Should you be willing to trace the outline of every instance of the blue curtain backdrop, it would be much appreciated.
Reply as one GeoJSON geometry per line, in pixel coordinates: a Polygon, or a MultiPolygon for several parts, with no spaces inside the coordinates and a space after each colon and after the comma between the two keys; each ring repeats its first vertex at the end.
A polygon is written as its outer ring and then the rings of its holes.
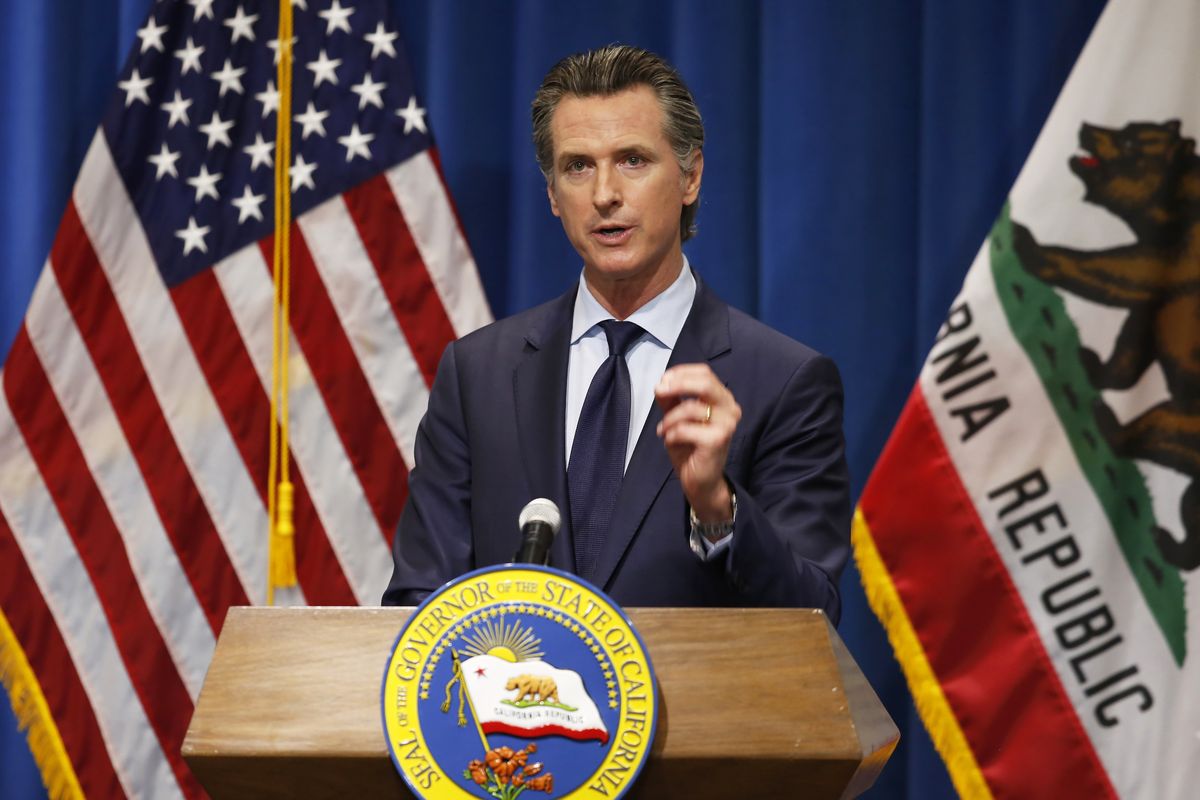
{"type": "MultiPolygon", "coordinates": [[[[687,248],[691,261],[727,300],[836,358],[847,386],[846,429],[855,491],[860,490],[904,402],[936,329],[1104,3],[1099,0],[1016,0],[1004,3],[796,0],[711,0],[571,2],[560,0],[393,0],[458,208],[495,313],[503,316],[561,293],[577,276],[579,262],[550,212],[529,143],[528,106],[542,73],[566,53],[616,41],[645,46],[673,60],[689,82],[704,113],[708,136],[699,235],[687,248]]],[[[150,0],[0,0],[0,245],[0,355],[15,336],[85,149],[150,0]]],[[[843,637],[901,728],[902,743],[870,797],[951,798],[949,781],[917,718],[882,631],[867,607],[853,567],[845,575],[843,637]]],[[[0,702],[0,797],[41,797],[40,782],[6,703],[0,702]]]]}

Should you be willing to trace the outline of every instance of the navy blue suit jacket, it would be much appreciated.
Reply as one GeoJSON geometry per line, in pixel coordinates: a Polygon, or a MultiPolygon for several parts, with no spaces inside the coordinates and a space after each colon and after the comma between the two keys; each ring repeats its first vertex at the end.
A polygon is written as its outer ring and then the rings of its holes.
{"type": "MultiPolygon", "coordinates": [[[[726,472],[739,502],[732,545],[724,556],[705,563],[689,547],[688,505],[656,429],[662,411],[653,406],[629,463],[593,581],[625,606],[779,606],[824,608],[835,622],[841,613],[837,582],[848,554],[850,506],[842,427],[842,387],[834,362],[723,303],[698,280],[697,295],[668,363],[707,363],[736,397],[744,412],[731,444],[726,472]]],[[[518,513],[531,498],[548,497],[562,508],[564,523],[552,549],[552,566],[575,571],[565,468],[565,390],[575,288],[558,299],[488,326],[451,344],[443,355],[416,441],[416,465],[410,476],[409,497],[393,544],[394,570],[383,604],[415,605],[441,584],[471,569],[511,561],[519,546],[518,513]]]]}

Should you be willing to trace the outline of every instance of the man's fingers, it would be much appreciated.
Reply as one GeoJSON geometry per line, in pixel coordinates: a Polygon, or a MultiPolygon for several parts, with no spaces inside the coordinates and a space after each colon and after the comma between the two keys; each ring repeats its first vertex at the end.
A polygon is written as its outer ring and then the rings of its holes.
{"type": "Polygon", "coordinates": [[[732,397],[728,390],[706,364],[684,364],[675,366],[665,372],[654,390],[657,399],[694,397],[717,403],[727,397],[732,397]]]}

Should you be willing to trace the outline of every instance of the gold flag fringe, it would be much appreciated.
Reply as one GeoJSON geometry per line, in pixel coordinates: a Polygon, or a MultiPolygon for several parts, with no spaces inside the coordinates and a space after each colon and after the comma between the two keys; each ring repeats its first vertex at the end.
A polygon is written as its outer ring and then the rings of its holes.
{"type": "Polygon", "coordinates": [[[885,629],[896,657],[904,673],[917,710],[961,798],[991,798],[992,794],[923,649],[897,591],[877,549],[861,508],[856,508],[851,536],[856,564],[859,570],[868,602],[885,629]]]}
{"type": "Polygon", "coordinates": [[[83,792],[37,678],[5,615],[0,611],[0,681],[7,693],[20,730],[25,731],[28,744],[50,798],[84,798],[83,792]]]}

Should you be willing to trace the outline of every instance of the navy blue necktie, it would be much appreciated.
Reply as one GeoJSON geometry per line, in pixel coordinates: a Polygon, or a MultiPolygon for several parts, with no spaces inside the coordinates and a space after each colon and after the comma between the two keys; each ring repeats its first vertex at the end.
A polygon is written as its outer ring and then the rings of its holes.
{"type": "Polygon", "coordinates": [[[608,320],[600,323],[608,340],[610,353],[594,375],[580,413],[568,466],[568,487],[577,574],[586,579],[591,576],[606,536],[623,477],[630,419],[631,385],[625,354],[645,331],[635,323],[608,320]]]}

